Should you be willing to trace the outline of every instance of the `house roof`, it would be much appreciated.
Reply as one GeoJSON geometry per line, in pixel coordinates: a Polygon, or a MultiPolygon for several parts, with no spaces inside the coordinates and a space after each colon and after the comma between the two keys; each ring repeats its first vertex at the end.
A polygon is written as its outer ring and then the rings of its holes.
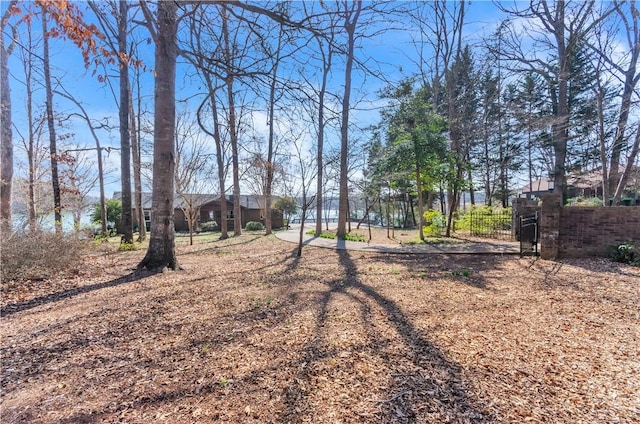
{"type": "Polygon", "coordinates": [[[522,187],[520,190],[523,193],[545,192],[549,192],[549,180],[545,178],[543,179],[538,179],[533,181],[532,184],[528,184],[522,187]]]}
{"type": "MultiPolygon", "coordinates": [[[[567,186],[575,188],[584,189],[590,188],[594,189],[601,186],[602,182],[602,166],[590,171],[578,171],[567,174],[567,186]]],[[[545,178],[534,180],[531,188],[529,184],[527,184],[520,189],[522,193],[541,192],[549,191],[549,180],[545,178]]],[[[627,188],[637,186],[640,179],[640,167],[633,166],[631,170],[631,177],[627,183],[627,188]]],[[[624,172],[625,168],[623,165],[619,172],[624,172]]]]}

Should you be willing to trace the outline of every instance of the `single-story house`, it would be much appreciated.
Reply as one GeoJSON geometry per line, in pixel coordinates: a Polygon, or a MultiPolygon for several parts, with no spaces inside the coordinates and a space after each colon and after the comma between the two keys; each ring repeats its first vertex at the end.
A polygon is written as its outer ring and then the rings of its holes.
{"type": "MultiPolygon", "coordinates": [[[[221,217],[221,209],[222,196],[210,194],[191,194],[182,196],[177,194],[174,198],[174,225],[176,231],[189,231],[187,216],[189,206],[200,209],[195,225],[195,230],[200,232],[201,224],[205,222],[214,221],[218,224],[217,228],[220,229],[221,217]]],[[[264,223],[265,207],[265,200],[263,195],[240,195],[241,222],[243,229],[247,222],[254,221],[264,223]]],[[[150,193],[142,193],[142,207],[144,212],[146,228],[150,230],[151,210],[152,197],[150,193]]],[[[226,203],[226,213],[227,229],[233,231],[235,218],[233,208],[233,195],[224,196],[226,203]]],[[[283,217],[280,211],[272,209],[272,228],[279,228],[283,226],[283,217]]],[[[138,225],[137,213],[135,213],[135,200],[133,205],[133,214],[134,228],[138,225]]],[[[113,197],[121,199],[121,192],[116,192],[113,197]]],[[[273,203],[278,197],[272,196],[273,203]]]]}
{"type": "MultiPolygon", "coordinates": [[[[602,167],[591,171],[575,171],[567,174],[567,193],[568,197],[576,197],[581,196],[586,198],[595,197],[602,197],[602,167]]],[[[532,184],[528,184],[519,189],[518,193],[528,198],[541,198],[543,194],[553,191],[553,180],[546,178],[534,180],[532,184]]],[[[634,166],[631,171],[631,175],[627,183],[625,192],[627,196],[634,197],[640,190],[640,167],[634,166]]],[[[620,171],[624,172],[624,166],[620,171]]]]}
{"type": "Polygon", "coordinates": [[[542,198],[542,195],[553,191],[553,181],[547,178],[543,178],[534,180],[531,184],[528,184],[522,187],[518,190],[518,194],[523,196],[529,199],[538,198],[542,198]]]}

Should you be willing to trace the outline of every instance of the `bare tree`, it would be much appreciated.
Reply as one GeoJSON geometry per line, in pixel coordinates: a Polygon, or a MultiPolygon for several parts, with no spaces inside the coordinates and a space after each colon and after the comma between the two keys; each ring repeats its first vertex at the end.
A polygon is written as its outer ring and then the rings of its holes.
{"type": "Polygon", "coordinates": [[[12,227],[11,218],[11,198],[13,171],[13,150],[11,106],[11,100],[9,82],[9,74],[8,59],[14,48],[15,44],[15,38],[7,47],[5,44],[5,31],[9,26],[9,19],[17,2],[14,0],[7,5],[7,8],[1,18],[0,35],[0,139],[0,229],[5,234],[11,231],[12,227]]]}
{"type": "Polygon", "coordinates": [[[193,242],[193,234],[196,228],[202,204],[214,199],[204,196],[211,186],[210,182],[211,166],[209,162],[210,155],[207,151],[206,141],[202,135],[197,131],[198,127],[187,112],[178,113],[176,124],[176,168],[175,181],[176,193],[181,201],[181,208],[188,223],[191,246],[193,242]]]}
{"type": "Polygon", "coordinates": [[[102,233],[103,235],[107,234],[107,223],[105,197],[104,171],[103,166],[102,152],[105,148],[101,146],[101,143],[96,130],[100,128],[105,128],[107,124],[97,124],[91,119],[82,103],[81,103],[66,90],[62,86],[60,89],[55,91],[57,94],[71,101],[77,106],[80,111],[79,115],[73,112],[72,116],[75,115],[79,117],[85,121],[89,129],[95,144],[95,148],[77,149],[75,150],[96,150],[98,174],[98,182],[100,194],[101,228],[102,233]]]}
{"type": "Polygon", "coordinates": [[[265,232],[267,235],[272,233],[272,193],[275,170],[275,156],[276,152],[275,147],[275,113],[277,98],[277,92],[276,91],[278,79],[278,71],[281,64],[285,32],[283,25],[278,22],[278,34],[275,51],[270,52],[273,56],[272,68],[270,74],[268,108],[268,122],[269,126],[268,135],[268,145],[265,165],[266,169],[266,176],[264,188],[265,206],[264,210],[265,224],[265,232]]]}
{"type": "Polygon", "coordinates": [[[49,49],[49,39],[47,23],[47,12],[45,8],[41,6],[42,16],[43,46],[43,60],[44,80],[46,96],[45,99],[47,120],[49,135],[49,144],[51,163],[52,189],[54,205],[54,215],[56,234],[62,234],[62,208],[60,186],[60,182],[58,172],[58,157],[56,131],[53,110],[53,93],[50,68],[49,49]]]}
{"type": "Polygon", "coordinates": [[[229,28],[230,15],[226,4],[222,3],[219,7],[222,25],[222,32],[223,40],[222,49],[224,60],[226,64],[225,75],[225,85],[227,97],[228,117],[228,124],[232,156],[233,199],[234,233],[234,237],[241,236],[242,230],[240,196],[239,161],[238,133],[234,87],[234,83],[236,78],[234,67],[236,57],[234,54],[235,49],[229,28]]]}
{"type": "Polygon", "coordinates": [[[81,220],[82,214],[90,208],[93,204],[89,199],[89,194],[95,187],[99,180],[99,174],[94,171],[96,167],[94,161],[87,154],[86,150],[73,145],[61,145],[62,159],[60,172],[61,182],[61,195],[66,209],[71,212],[73,218],[74,230],[77,234],[81,228],[81,220]]]}
{"type": "Polygon", "coordinates": [[[99,3],[92,1],[88,3],[95,14],[104,33],[109,36],[104,38],[109,49],[107,53],[116,57],[115,62],[118,66],[119,94],[116,101],[118,105],[120,142],[122,209],[120,227],[123,232],[122,243],[129,244],[133,242],[133,233],[131,167],[131,147],[130,118],[131,112],[129,70],[130,59],[128,38],[129,24],[128,12],[130,7],[125,0],[114,1],[99,3]],[[115,26],[110,20],[112,15],[115,19],[115,26]]]}
{"type": "Polygon", "coordinates": [[[27,121],[32,122],[28,130],[28,135],[23,135],[16,127],[16,131],[21,140],[27,162],[25,166],[26,180],[16,184],[13,190],[14,196],[17,200],[21,199],[27,206],[27,214],[26,223],[32,231],[40,229],[40,218],[46,213],[51,211],[47,201],[51,199],[50,180],[49,182],[50,173],[47,165],[50,161],[48,149],[45,145],[46,120],[44,113],[40,113],[27,121]]]}
{"type": "Polygon", "coordinates": [[[208,50],[216,50],[208,43],[217,43],[217,40],[208,40],[206,37],[212,26],[207,16],[208,9],[202,6],[189,22],[190,27],[188,45],[190,51],[183,51],[183,56],[192,63],[204,84],[206,92],[197,110],[196,115],[199,128],[214,140],[216,150],[215,154],[217,169],[218,190],[221,196],[220,207],[220,220],[219,225],[221,234],[220,239],[228,239],[227,216],[226,185],[227,171],[229,167],[227,149],[228,145],[221,122],[224,118],[219,107],[218,93],[223,88],[222,77],[211,63],[211,58],[203,53],[208,50]],[[210,120],[205,116],[205,112],[210,113],[210,120]]]}
{"type": "Polygon", "coordinates": [[[38,154],[40,149],[37,136],[42,130],[44,120],[40,119],[36,119],[33,108],[34,104],[34,82],[35,78],[33,74],[35,69],[34,58],[33,52],[36,47],[31,30],[31,26],[28,25],[26,37],[28,38],[20,43],[25,48],[20,49],[20,53],[25,79],[26,104],[27,130],[27,136],[23,137],[23,144],[27,158],[27,170],[28,192],[27,197],[28,219],[29,226],[31,231],[36,230],[37,226],[36,194],[35,189],[37,178],[37,169],[39,162],[38,154]]]}
{"type": "MultiPolygon", "coordinates": [[[[323,30],[314,31],[313,35],[317,43],[317,51],[320,55],[322,60],[321,65],[321,72],[320,86],[316,94],[318,99],[317,108],[316,138],[317,142],[316,165],[317,172],[316,181],[316,211],[315,234],[318,238],[322,232],[322,226],[323,194],[325,182],[324,163],[324,149],[326,118],[326,106],[325,101],[329,76],[332,66],[335,49],[333,45],[335,37],[335,14],[328,14],[329,22],[323,30]]],[[[315,84],[309,84],[312,88],[315,84]]]]}
{"type": "Polygon", "coordinates": [[[120,225],[123,232],[122,243],[129,244],[133,243],[132,197],[131,174],[131,143],[129,123],[130,107],[129,101],[130,95],[128,45],[127,41],[128,23],[128,6],[126,0],[119,0],[117,17],[118,27],[118,55],[120,68],[119,77],[119,120],[121,147],[121,175],[122,197],[122,208],[121,221],[120,225]]]}
{"type": "Polygon", "coordinates": [[[134,107],[133,98],[133,90],[129,91],[130,128],[131,134],[131,146],[133,167],[134,189],[134,198],[135,208],[137,216],[135,218],[138,224],[138,242],[143,242],[146,238],[146,225],[142,201],[142,172],[141,149],[141,107],[140,82],[139,78],[140,74],[139,67],[136,72],[138,93],[137,97],[138,101],[138,106],[137,111],[134,107]]]}
{"type": "Polygon", "coordinates": [[[348,217],[348,163],[347,163],[349,144],[349,114],[351,110],[350,98],[351,94],[352,73],[355,51],[355,35],[359,17],[362,11],[362,5],[361,1],[355,0],[349,6],[348,2],[344,1],[344,27],[347,35],[346,52],[346,58],[344,86],[344,92],[342,101],[341,140],[340,167],[339,212],[337,232],[336,233],[338,238],[345,239],[347,232],[346,224],[348,217]]]}
{"type": "Polygon", "coordinates": [[[146,3],[142,1],[141,5],[151,33],[155,41],[155,70],[156,74],[154,91],[155,95],[153,172],[151,223],[151,235],[147,252],[138,268],[161,269],[165,267],[176,270],[180,268],[175,251],[174,202],[175,154],[175,89],[176,67],[178,51],[176,44],[178,22],[177,13],[177,4],[173,2],[159,2],[157,6],[157,15],[155,20],[146,3]]]}

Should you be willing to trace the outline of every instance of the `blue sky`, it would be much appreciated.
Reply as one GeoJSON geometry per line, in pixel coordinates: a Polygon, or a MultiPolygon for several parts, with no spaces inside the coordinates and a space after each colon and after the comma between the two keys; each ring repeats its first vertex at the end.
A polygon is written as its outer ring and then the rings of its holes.
{"type": "MultiPolygon", "coordinates": [[[[103,130],[98,132],[103,146],[117,148],[119,144],[117,125],[117,109],[114,97],[108,85],[100,82],[92,74],[93,69],[84,69],[80,53],[73,44],[60,40],[51,40],[52,73],[61,78],[66,89],[80,100],[94,119],[101,120],[107,118],[115,130],[108,132],[103,130]]],[[[371,60],[378,64],[383,74],[390,80],[399,80],[414,73],[416,69],[409,58],[415,54],[411,41],[411,26],[407,23],[405,28],[387,33],[375,39],[366,41],[357,55],[360,60],[371,60]]],[[[370,111],[354,112],[354,118],[363,125],[374,123],[379,118],[374,108],[381,104],[375,93],[387,83],[368,75],[364,80],[362,72],[355,72],[353,99],[363,99],[362,107],[370,111]]],[[[490,1],[474,1],[468,7],[468,23],[465,29],[466,39],[469,43],[474,43],[481,37],[492,32],[499,19],[499,11],[490,1]]],[[[11,82],[14,124],[24,133],[25,124],[23,75],[18,53],[14,52],[10,59],[11,82]]],[[[93,140],[84,122],[75,118],[68,125],[68,131],[76,134],[71,141],[79,146],[94,146],[93,140]]],[[[185,75],[192,70],[183,63],[178,67],[177,92],[179,99],[190,97],[195,91],[192,80],[185,75]]],[[[143,75],[143,94],[147,109],[152,110],[153,88],[153,74],[149,71],[143,75]]],[[[153,46],[142,42],[141,58],[149,68],[153,69],[153,46]]],[[[109,196],[115,191],[120,191],[118,172],[110,172],[107,178],[107,192],[109,196]]],[[[106,158],[105,169],[114,171],[119,169],[120,158],[118,151],[112,151],[106,158]]],[[[56,110],[63,114],[77,111],[74,105],[58,96],[56,100],[56,110]]],[[[334,71],[332,85],[336,88],[342,85],[342,68],[334,71]]],[[[179,103],[178,107],[196,108],[197,98],[190,101],[179,103]]],[[[23,160],[20,149],[16,147],[16,162],[23,160]]],[[[264,131],[265,125],[256,122],[257,132],[264,131]]],[[[149,37],[145,28],[140,30],[140,38],[149,37]]],[[[336,143],[335,135],[330,133],[328,143],[336,143]]],[[[42,103],[42,90],[38,89],[37,98],[42,103]]],[[[39,21],[35,21],[34,34],[38,33],[39,21]]],[[[116,77],[113,82],[117,97],[118,83],[116,77]]],[[[7,4],[4,0],[1,7],[3,12],[7,4]]],[[[264,116],[257,113],[256,121],[264,116]]],[[[91,14],[87,12],[87,19],[91,21],[91,14]]],[[[34,54],[40,54],[42,50],[36,50],[34,54]]],[[[96,188],[92,194],[98,194],[96,188]]]]}

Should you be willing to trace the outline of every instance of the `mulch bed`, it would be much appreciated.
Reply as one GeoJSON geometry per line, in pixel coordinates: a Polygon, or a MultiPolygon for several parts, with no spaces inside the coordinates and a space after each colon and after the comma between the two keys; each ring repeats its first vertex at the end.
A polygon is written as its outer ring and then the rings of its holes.
{"type": "Polygon", "coordinates": [[[640,416],[640,270],[600,259],[553,262],[513,256],[397,255],[342,251],[306,247],[301,258],[294,257],[295,246],[274,238],[248,234],[238,238],[179,247],[179,260],[186,270],[159,274],[131,273],[145,251],[93,254],[78,277],[3,286],[0,328],[2,362],[0,411],[3,423],[191,422],[320,423],[478,423],[493,422],[632,423],[640,416]]]}

